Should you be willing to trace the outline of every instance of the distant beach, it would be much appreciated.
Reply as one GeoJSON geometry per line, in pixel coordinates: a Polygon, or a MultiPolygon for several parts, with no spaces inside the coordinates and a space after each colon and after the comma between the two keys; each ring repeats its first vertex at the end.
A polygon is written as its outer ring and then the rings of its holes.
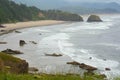
{"type": "Polygon", "coordinates": [[[39,26],[44,26],[51,25],[64,23],[65,21],[49,20],[42,20],[38,21],[34,21],[22,22],[13,23],[3,24],[1,25],[6,26],[4,28],[0,28],[0,35],[3,34],[10,32],[17,29],[27,28],[39,26]]]}

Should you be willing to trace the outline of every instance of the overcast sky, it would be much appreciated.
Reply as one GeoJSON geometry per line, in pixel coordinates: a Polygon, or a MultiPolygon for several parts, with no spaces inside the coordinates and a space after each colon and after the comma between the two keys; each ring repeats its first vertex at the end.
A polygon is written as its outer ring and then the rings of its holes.
{"type": "MultiPolygon", "coordinates": [[[[55,0],[58,1],[62,1],[75,2],[116,2],[120,3],[120,0],[55,0]]],[[[33,2],[34,1],[34,2],[37,1],[41,1],[43,0],[23,0],[25,1],[29,1],[33,2]]],[[[49,2],[50,0],[44,0],[49,2]]],[[[13,0],[16,1],[21,1],[19,0],[13,0]]],[[[52,0],[50,1],[54,1],[52,0]]]]}
{"type": "Polygon", "coordinates": [[[58,7],[67,6],[70,2],[70,5],[75,3],[76,4],[78,2],[82,3],[87,2],[93,2],[91,3],[100,2],[116,2],[120,4],[120,0],[14,0],[12,1],[17,1],[15,2],[26,4],[31,6],[35,6],[39,8],[45,9],[50,8],[50,9],[53,8],[60,8],[58,7]]]}
{"type": "Polygon", "coordinates": [[[116,2],[120,3],[120,0],[66,0],[64,1],[73,2],[116,2]]]}

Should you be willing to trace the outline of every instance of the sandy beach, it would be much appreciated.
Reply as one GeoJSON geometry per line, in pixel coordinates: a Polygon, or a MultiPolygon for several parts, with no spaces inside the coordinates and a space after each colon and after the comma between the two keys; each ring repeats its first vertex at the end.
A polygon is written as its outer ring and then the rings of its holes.
{"type": "Polygon", "coordinates": [[[0,34],[2,34],[7,33],[16,29],[28,28],[32,27],[43,26],[51,25],[64,23],[65,21],[49,20],[42,20],[38,21],[34,21],[22,22],[14,23],[2,24],[2,25],[6,27],[4,28],[0,28],[0,34]]]}

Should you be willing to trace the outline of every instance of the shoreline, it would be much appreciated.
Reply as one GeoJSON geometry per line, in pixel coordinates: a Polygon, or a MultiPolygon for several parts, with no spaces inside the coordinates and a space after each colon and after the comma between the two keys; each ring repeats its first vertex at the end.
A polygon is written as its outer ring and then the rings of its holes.
{"type": "Polygon", "coordinates": [[[36,27],[40,26],[38,27],[46,26],[59,24],[63,24],[67,22],[68,21],[64,21],[50,20],[42,20],[38,21],[34,21],[22,22],[13,23],[1,24],[6,27],[2,28],[0,28],[0,36],[4,34],[6,34],[18,29],[22,29],[27,28],[36,27]]]}
{"type": "MultiPolygon", "coordinates": [[[[43,20],[39,21],[35,21],[21,22],[15,23],[1,24],[6,27],[2,28],[0,28],[0,37],[1,36],[5,34],[8,34],[16,30],[28,28],[28,29],[34,27],[42,27],[47,26],[61,24],[68,23],[71,21],[64,21],[50,20],[43,20]],[[1,30],[4,30],[3,33],[1,30]]],[[[57,58],[58,57],[53,57],[45,56],[43,57],[48,57],[48,59],[41,59],[42,63],[38,64],[42,66],[41,67],[34,65],[34,63],[33,62],[29,62],[29,58],[28,60],[23,58],[24,57],[20,57],[19,55],[14,55],[15,57],[25,60],[29,63],[30,66],[28,67],[34,67],[38,69],[39,71],[42,67],[43,68],[42,71],[44,72],[48,66],[52,67],[54,64],[54,68],[60,67],[58,68],[62,67],[60,68],[64,67],[62,68],[66,67],[69,68],[67,67],[71,65],[67,65],[66,63],[70,61],[73,61],[70,57],[65,55],[57,58]],[[54,62],[55,59],[56,62],[54,62]]],[[[52,70],[53,69],[48,70],[51,72],[52,70]]],[[[7,44],[9,45],[8,42],[7,44]]],[[[40,70],[39,72],[41,72],[40,70]]]]}

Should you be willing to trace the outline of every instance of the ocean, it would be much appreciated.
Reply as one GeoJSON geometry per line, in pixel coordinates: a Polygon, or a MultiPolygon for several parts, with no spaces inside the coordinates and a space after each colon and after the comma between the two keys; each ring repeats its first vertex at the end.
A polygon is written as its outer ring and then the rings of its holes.
{"type": "MultiPolygon", "coordinates": [[[[57,62],[53,60],[62,60],[58,62],[57,63],[58,65],[69,59],[61,58],[55,58],[45,57],[44,54],[49,53],[60,53],[70,57],[73,61],[75,61],[97,67],[98,68],[100,73],[104,73],[105,74],[109,77],[113,76],[117,76],[120,75],[120,29],[120,15],[100,15],[101,19],[102,17],[103,22],[97,22],[89,23],[85,21],[83,22],[70,22],[63,24],[46,26],[42,27],[36,27],[32,28],[20,29],[19,31],[23,32],[21,33],[16,33],[14,32],[0,36],[0,40],[8,42],[8,44],[0,46],[0,50],[4,50],[7,48],[23,51],[26,54],[20,55],[15,55],[18,57],[22,58],[26,60],[30,63],[30,66],[34,66],[38,68],[42,65],[44,65],[43,68],[47,69],[45,70],[51,69],[51,67],[49,66],[45,67],[45,65],[52,65],[52,68],[57,62]],[[28,44],[23,47],[21,47],[17,44],[19,44],[19,40],[24,40],[28,42],[28,44]],[[32,44],[28,41],[34,41],[38,43],[39,44],[32,44]],[[110,71],[106,71],[105,68],[109,68],[112,70],[110,71]],[[53,63],[49,62],[50,59],[52,62],[53,63]],[[44,61],[48,60],[47,62],[44,61]]],[[[86,21],[86,17],[85,15],[85,19],[86,21]]],[[[64,66],[63,69],[65,68],[64,66]]]]}

